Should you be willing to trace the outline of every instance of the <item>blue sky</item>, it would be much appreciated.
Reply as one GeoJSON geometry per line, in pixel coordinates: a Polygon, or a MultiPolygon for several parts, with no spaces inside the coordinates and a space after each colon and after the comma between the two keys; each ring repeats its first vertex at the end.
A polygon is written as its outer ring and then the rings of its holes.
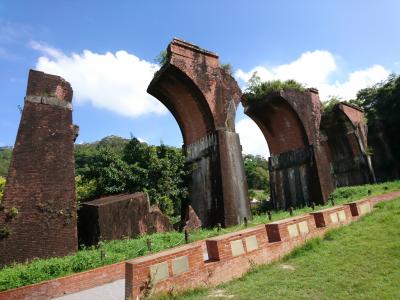
{"type": "MultiPolygon", "coordinates": [[[[156,100],[144,92],[155,69],[154,59],[175,36],[181,38],[218,53],[222,62],[231,63],[234,68],[234,74],[241,87],[245,87],[247,78],[256,70],[263,79],[284,79],[293,78],[311,86],[317,87],[323,100],[330,95],[338,95],[345,99],[353,97],[357,90],[384,79],[391,72],[400,73],[400,17],[400,1],[395,0],[367,1],[352,0],[320,1],[242,1],[236,0],[170,1],[53,1],[34,1],[2,0],[0,6],[0,145],[13,145],[17,131],[20,115],[18,105],[23,106],[28,70],[34,68],[62,76],[71,82],[74,92],[74,122],[80,126],[81,132],[78,142],[94,141],[111,134],[128,137],[132,134],[152,144],[164,143],[176,146],[181,146],[182,137],[177,124],[170,113],[156,100]]],[[[242,108],[239,107],[236,121],[244,151],[266,155],[267,146],[255,125],[243,115],[242,108]]]]}

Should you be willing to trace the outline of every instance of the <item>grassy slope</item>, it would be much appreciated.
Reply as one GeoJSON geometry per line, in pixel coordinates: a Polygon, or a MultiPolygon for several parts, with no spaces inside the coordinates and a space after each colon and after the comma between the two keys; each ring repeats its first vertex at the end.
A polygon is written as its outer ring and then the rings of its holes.
{"type": "MultiPolygon", "coordinates": [[[[170,233],[148,235],[139,238],[105,242],[98,248],[83,249],[73,255],[60,258],[42,259],[38,259],[26,264],[18,264],[0,269],[0,291],[22,286],[64,276],[70,274],[87,270],[155,252],[174,247],[184,243],[183,234],[178,232],[168,232],[170,233]],[[150,239],[152,244],[152,249],[150,252],[146,246],[146,239],[150,239]],[[105,251],[107,255],[105,259],[101,260],[100,249],[105,251]]],[[[341,188],[336,190],[332,195],[336,204],[352,201],[367,196],[367,190],[371,190],[373,195],[400,189],[400,180],[382,184],[341,188]]],[[[243,225],[223,229],[219,232],[215,229],[203,229],[192,232],[190,238],[191,241],[199,240],[225,233],[236,231],[243,228],[243,225]]],[[[249,222],[249,226],[261,224],[269,222],[266,216],[256,216],[249,222]]],[[[281,211],[274,214],[272,221],[289,217],[289,213],[281,211]]],[[[304,208],[294,211],[295,215],[302,214],[311,211],[311,208],[304,208]]],[[[319,209],[324,208],[321,206],[315,209],[319,209]]]]}
{"type": "MultiPolygon", "coordinates": [[[[281,261],[256,268],[241,278],[230,282],[210,290],[198,290],[172,297],[176,299],[309,299],[400,299],[400,198],[393,201],[378,204],[375,212],[348,226],[330,231],[322,240],[318,238],[297,249],[281,261]],[[217,297],[221,294],[225,297],[217,297]]],[[[165,299],[163,296],[157,299],[165,299]]]]}

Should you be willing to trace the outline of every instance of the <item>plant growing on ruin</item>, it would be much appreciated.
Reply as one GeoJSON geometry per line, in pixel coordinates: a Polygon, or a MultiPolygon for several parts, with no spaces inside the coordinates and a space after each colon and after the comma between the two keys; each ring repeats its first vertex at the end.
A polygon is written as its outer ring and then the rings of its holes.
{"type": "Polygon", "coordinates": [[[0,230],[0,240],[7,238],[10,234],[10,232],[8,228],[6,227],[1,227],[0,230]]]}
{"type": "Polygon", "coordinates": [[[295,90],[303,92],[305,91],[305,86],[302,84],[292,79],[284,81],[278,80],[265,81],[263,82],[256,72],[254,72],[248,82],[248,85],[244,92],[245,99],[249,102],[260,100],[270,94],[276,92],[287,89],[295,90]]]}
{"type": "Polygon", "coordinates": [[[6,178],[0,177],[0,204],[1,202],[3,197],[5,182],[6,182],[5,179],[6,178]]]}
{"type": "Polygon", "coordinates": [[[160,52],[154,60],[158,65],[163,66],[168,60],[168,54],[167,50],[164,50],[160,52]]]}
{"type": "Polygon", "coordinates": [[[5,211],[6,217],[6,221],[10,221],[16,217],[19,213],[19,210],[15,207],[11,207],[13,208],[7,209],[5,211]]]}
{"type": "Polygon", "coordinates": [[[8,212],[8,217],[12,219],[13,218],[15,218],[18,214],[19,212],[18,208],[14,207],[12,207],[8,212]]]}
{"type": "Polygon", "coordinates": [[[372,147],[370,146],[368,146],[365,150],[365,154],[370,156],[373,155],[374,152],[372,147]]]}
{"type": "Polygon", "coordinates": [[[231,75],[232,75],[233,71],[233,68],[231,64],[227,63],[221,63],[220,67],[227,73],[231,75]]]}

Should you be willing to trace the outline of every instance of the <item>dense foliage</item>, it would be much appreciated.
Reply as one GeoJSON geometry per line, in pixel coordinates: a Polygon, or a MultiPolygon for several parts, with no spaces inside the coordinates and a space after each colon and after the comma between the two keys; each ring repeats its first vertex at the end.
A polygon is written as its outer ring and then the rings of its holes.
{"type": "Polygon", "coordinates": [[[269,198],[270,190],[269,176],[268,165],[268,161],[263,157],[259,155],[244,155],[244,163],[245,171],[248,187],[248,195],[251,200],[259,200],[258,204],[251,205],[251,210],[253,215],[264,214],[271,207],[270,196],[269,198]]]}
{"type": "Polygon", "coordinates": [[[147,192],[152,204],[158,204],[163,212],[172,217],[180,214],[181,203],[187,196],[186,177],[188,173],[185,167],[185,159],[180,149],[164,145],[156,146],[147,145],[135,138],[128,140],[117,137],[108,137],[94,144],[76,145],[76,167],[78,200],[84,201],[105,195],[140,191],[147,192]]]}
{"type": "Polygon", "coordinates": [[[360,90],[357,94],[356,99],[348,101],[351,103],[359,106],[364,109],[368,122],[370,128],[375,126],[378,121],[384,126],[388,139],[388,141],[395,157],[400,158],[400,137],[399,133],[400,123],[400,75],[391,74],[386,80],[371,87],[360,90]]]}
{"type": "Polygon", "coordinates": [[[10,162],[11,161],[12,149],[11,147],[0,147],[0,176],[5,177],[7,176],[7,174],[10,162]]]}
{"type": "Polygon", "coordinates": [[[265,97],[269,94],[275,92],[286,89],[290,89],[300,91],[304,91],[305,89],[304,85],[294,80],[285,80],[287,81],[275,80],[267,81],[263,82],[256,72],[254,72],[248,82],[248,86],[244,92],[245,99],[249,102],[260,100],[265,97]]]}
{"type": "Polygon", "coordinates": [[[247,181],[248,187],[250,191],[257,190],[262,190],[269,193],[269,184],[268,161],[260,155],[249,155],[244,155],[244,164],[247,181]]]}
{"type": "MultiPolygon", "coordinates": [[[[105,241],[98,247],[92,247],[79,250],[76,254],[60,258],[40,259],[36,259],[29,263],[17,264],[0,269],[0,291],[35,283],[83,271],[129,259],[170,248],[180,245],[185,243],[184,234],[174,231],[171,232],[145,235],[135,239],[126,239],[115,241],[105,241]],[[148,238],[151,242],[152,247],[151,251],[146,247],[148,238]],[[100,254],[106,252],[105,258],[100,254]]],[[[400,181],[394,181],[380,184],[339,188],[332,194],[335,204],[342,204],[359,199],[368,195],[368,190],[371,190],[371,195],[375,195],[400,189],[400,181]]],[[[238,225],[229,228],[217,229],[202,229],[191,232],[190,237],[190,241],[202,240],[211,237],[236,231],[244,228],[244,225],[238,225]]],[[[263,215],[255,216],[249,221],[248,226],[253,226],[270,222],[265,214],[263,215]]],[[[290,217],[289,212],[285,211],[273,212],[272,221],[276,221],[282,219],[290,217]]],[[[305,207],[294,211],[294,215],[298,215],[311,212],[313,210],[309,207],[305,207]]],[[[330,202],[326,205],[317,207],[319,209],[330,207],[330,202]]]]}

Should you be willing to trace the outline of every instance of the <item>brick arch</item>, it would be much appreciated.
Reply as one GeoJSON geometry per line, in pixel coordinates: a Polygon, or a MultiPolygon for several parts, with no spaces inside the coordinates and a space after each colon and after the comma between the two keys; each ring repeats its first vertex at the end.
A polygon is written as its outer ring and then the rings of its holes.
{"type": "Polygon", "coordinates": [[[269,159],[271,198],[275,208],[284,209],[291,207],[301,207],[313,203],[321,203],[325,202],[333,188],[333,183],[330,173],[328,161],[325,150],[321,147],[319,130],[322,111],[322,107],[318,95],[318,90],[310,89],[303,92],[292,90],[283,90],[269,95],[257,101],[250,103],[243,97],[242,102],[246,113],[259,127],[267,142],[271,155],[269,159]]]}
{"type": "Polygon", "coordinates": [[[308,143],[308,139],[302,122],[299,117],[297,112],[293,108],[288,101],[279,95],[275,95],[269,99],[269,101],[262,105],[256,105],[252,110],[251,117],[261,130],[266,140],[271,154],[276,155],[293,150],[304,148],[308,143]]]}
{"type": "Polygon", "coordinates": [[[185,145],[191,144],[214,131],[215,127],[211,111],[204,96],[198,87],[188,76],[175,66],[168,63],[159,70],[150,84],[147,91],[165,105],[175,118],[180,128],[185,145]]]}
{"type": "MultiPolygon", "coordinates": [[[[237,106],[241,97],[241,90],[234,79],[227,70],[220,67],[218,55],[192,44],[179,39],[174,39],[167,47],[167,60],[162,67],[155,75],[147,90],[152,95],[162,102],[172,112],[180,127],[184,141],[183,151],[186,156],[186,161],[192,171],[189,185],[190,193],[188,202],[192,207],[202,222],[203,226],[214,226],[218,223],[228,226],[237,224],[250,217],[250,211],[239,137],[235,132],[234,121],[237,106]]],[[[184,213],[186,204],[182,206],[184,213]]]]}

